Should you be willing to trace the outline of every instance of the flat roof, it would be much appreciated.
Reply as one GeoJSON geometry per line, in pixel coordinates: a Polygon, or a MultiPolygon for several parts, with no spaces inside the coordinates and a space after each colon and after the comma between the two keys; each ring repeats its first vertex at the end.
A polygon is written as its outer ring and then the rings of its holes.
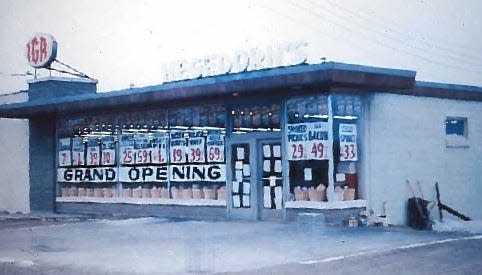
{"type": "MultiPolygon", "coordinates": [[[[21,103],[0,105],[0,117],[15,118],[28,118],[43,115],[50,115],[63,114],[120,108],[124,106],[144,106],[156,103],[166,103],[174,101],[193,101],[210,97],[231,97],[233,93],[242,94],[256,93],[258,95],[268,95],[274,90],[278,89],[282,90],[310,88],[330,89],[340,87],[356,91],[396,93],[423,96],[437,96],[449,98],[475,100],[482,100],[482,87],[422,82],[415,82],[416,71],[383,68],[332,62],[318,64],[305,64],[214,76],[202,78],[165,83],[161,85],[157,85],[91,94],[43,98],[21,103]]],[[[50,79],[41,79],[45,81],[50,79]]]]}

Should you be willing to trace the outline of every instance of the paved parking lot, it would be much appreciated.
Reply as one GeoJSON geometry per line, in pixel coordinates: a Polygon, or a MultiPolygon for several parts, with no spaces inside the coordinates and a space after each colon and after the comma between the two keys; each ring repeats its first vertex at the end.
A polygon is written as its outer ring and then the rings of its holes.
{"type": "Polygon", "coordinates": [[[290,264],[309,263],[316,263],[322,260],[357,253],[361,255],[391,250],[397,247],[467,237],[465,233],[443,233],[416,231],[406,228],[347,228],[293,223],[287,224],[272,222],[220,222],[174,221],[156,218],[142,218],[122,220],[83,220],[79,219],[41,222],[35,221],[23,225],[9,226],[7,221],[0,221],[0,263],[4,274],[149,274],[239,272],[255,272],[254,270],[290,264]]]}

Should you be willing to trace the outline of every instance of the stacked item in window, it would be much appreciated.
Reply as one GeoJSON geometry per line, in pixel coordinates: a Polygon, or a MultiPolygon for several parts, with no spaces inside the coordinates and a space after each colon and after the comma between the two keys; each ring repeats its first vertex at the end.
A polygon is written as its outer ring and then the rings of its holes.
{"type": "Polygon", "coordinates": [[[249,162],[249,144],[239,144],[237,145],[233,145],[232,149],[233,149],[233,174],[232,188],[233,208],[239,208],[243,207],[249,209],[251,200],[250,199],[250,182],[251,174],[249,162]]]}
{"type": "Polygon", "coordinates": [[[263,147],[263,189],[264,207],[271,209],[282,209],[282,183],[283,185],[282,176],[281,147],[279,144],[264,144],[263,147]]]}

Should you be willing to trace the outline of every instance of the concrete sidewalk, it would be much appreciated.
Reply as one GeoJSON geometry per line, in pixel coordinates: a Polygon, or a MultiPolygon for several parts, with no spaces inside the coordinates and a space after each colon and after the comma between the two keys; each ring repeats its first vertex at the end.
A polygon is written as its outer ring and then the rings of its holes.
{"type": "Polygon", "coordinates": [[[175,273],[212,273],[250,270],[282,264],[312,261],[351,254],[379,251],[414,244],[467,236],[467,233],[453,232],[437,232],[415,231],[407,228],[391,227],[361,227],[357,228],[325,227],[321,225],[305,224],[287,224],[271,222],[207,222],[191,221],[175,222],[165,219],[151,218],[120,220],[90,220],[71,223],[52,224],[21,228],[0,230],[0,262],[5,270],[7,264],[13,270],[21,270],[22,274],[38,273],[43,270],[49,270],[48,274],[152,274],[175,273]]]}

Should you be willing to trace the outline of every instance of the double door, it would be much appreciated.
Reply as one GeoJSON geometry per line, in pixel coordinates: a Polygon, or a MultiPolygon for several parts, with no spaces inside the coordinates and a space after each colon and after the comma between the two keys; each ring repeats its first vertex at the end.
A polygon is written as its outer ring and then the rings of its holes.
{"type": "Polygon", "coordinates": [[[232,219],[263,220],[282,220],[283,216],[283,172],[281,138],[253,137],[242,137],[231,139],[227,160],[230,165],[228,172],[228,216],[232,219]]]}

